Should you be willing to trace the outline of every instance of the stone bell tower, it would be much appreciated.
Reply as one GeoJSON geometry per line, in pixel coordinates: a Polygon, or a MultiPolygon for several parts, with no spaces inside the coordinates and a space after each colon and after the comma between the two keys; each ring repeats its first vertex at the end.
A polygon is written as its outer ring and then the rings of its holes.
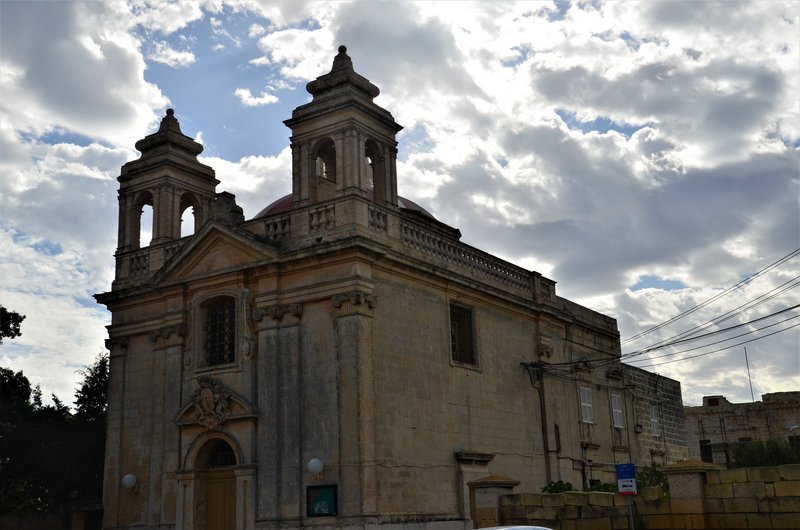
{"type": "Polygon", "coordinates": [[[213,169],[197,161],[197,156],[203,151],[203,146],[181,132],[180,126],[172,109],[168,109],[158,131],[138,141],[134,146],[142,153],[139,159],[126,164],[121,168],[119,197],[120,207],[119,239],[118,250],[122,252],[139,248],[140,216],[144,205],[153,206],[152,245],[181,238],[181,215],[187,208],[193,207],[195,217],[195,228],[199,227],[208,215],[209,207],[216,195],[215,188],[218,183],[213,169]]]}
{"type": "Polygon", "coordinates": [[[291,118],[283,122],[292,129],[292,194],[294,206],[308,206],[349,195],[358,195],[372,200],[377,204],[396,207],[398,203],[396,166],[397,144],[394,136],[403,128],[395,122],[391,113],[372,102],[380,90],[365,78],[354,71],[351,58],[347,55],[345,46],[339,46],[331,71],[308,83],[306,89],[313,97],[312,102],[295,108],[291,118]]]}
{"type": "Polygon", "coordinates": [[[118,193],[119,209],[117,264],[115,287],[122,287],[143,280],[165,263],[172,246],[181,238],[181,218],[185,210],[192,207],[194,216],[193,232],[197,230],[210,216],[217,200],[215,171],[210,167],[199,162],[196,157],[203,151],[203,146],[181,132],[180,126],[172,109],[168,109],[157,131],[138,141],[135,146],[141,153],[141,157],[124,165],[118,178],[120,188],[118,193]],[[145,206],[152,207],[153,215],[152,238],[150,245],[143,248],[140,239],[142,213],[145,206]]]}

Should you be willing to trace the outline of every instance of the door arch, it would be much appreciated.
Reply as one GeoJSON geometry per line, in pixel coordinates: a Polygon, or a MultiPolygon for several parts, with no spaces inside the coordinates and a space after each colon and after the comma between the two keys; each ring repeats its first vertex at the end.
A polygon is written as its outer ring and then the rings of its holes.
{"type": "Polygon", "coordinates": [[[234,530],[236,526],[236,479],[233,468],[237,465],[236,455],[233,449],[224,439],[214,438],[205,443],[197,457],[205,476],[205,494],[198,497],[199,508],[205,507],[205,514],[204,521],[206,530],[234,530]]]}

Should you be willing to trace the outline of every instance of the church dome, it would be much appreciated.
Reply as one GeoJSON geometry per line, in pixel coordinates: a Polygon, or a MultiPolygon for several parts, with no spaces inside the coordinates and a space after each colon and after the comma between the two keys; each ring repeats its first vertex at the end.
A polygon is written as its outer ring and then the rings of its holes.
{"type": "MultiPolygon", "coordinates": [[[[256,214],[255,218],[261,218],[288,212],[292,206],[292,195],[288,194],[271,203],[256,214]]],[[[421,206],[410,200],[398,195],[398,201],[400,208],[406,212],[415,213],[430,219],[435,220],[434,216],[421,206]]],[[[368,198],[372,201],[372,189],[368,193],[368,198]]]]}

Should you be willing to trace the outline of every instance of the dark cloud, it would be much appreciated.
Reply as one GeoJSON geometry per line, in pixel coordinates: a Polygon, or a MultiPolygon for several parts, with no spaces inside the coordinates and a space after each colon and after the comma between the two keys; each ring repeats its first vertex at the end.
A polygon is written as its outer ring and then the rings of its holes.
{"type": "Polygon", "coordinates": [[[59,126],[87,136],[115,142],[122,136],[132,143],[134,139],[128,132],[134,127],[143,127],[153,116],[151,107],[164,102],[158,90],[144,81],[144,64],[133,39],[127,36],[115,41],[110,35],[124,36],[124,28],[108,26],[120,19],[112,7],[103,3],[86,4],[67,2],[3,2],[0,32],[3,64],[20,73],[12,85],[16,107],[0,104],[7,113],[21,113],[36,123],[24,123],[25,119],[15,120],[21,129],[34,130],[39,126],[59,126]]]}
{"type": "Polygon", "coordinates": [[[404,4],[393,2],[356,1],[342,6],[337,12],[334,24],[336,41],[347,46],[357,71],[364,74],[380,87],[391,87],[391,100],[397,101],[431,91],[449,95],[479,95],[481,91],[462,65],[464,58],[456,45],[451,30],[435,17],[421,22],[417,7],[413,4],[404,4]]]}

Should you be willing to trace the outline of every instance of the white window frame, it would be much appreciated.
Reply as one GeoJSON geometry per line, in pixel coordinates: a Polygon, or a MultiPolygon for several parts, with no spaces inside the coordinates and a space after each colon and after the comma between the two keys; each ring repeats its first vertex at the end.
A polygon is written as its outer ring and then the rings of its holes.
{"type": "Polygon", "coordinates": [[[613,427],[618,428],[625,428],[625,424],[624,403],[621,395],[615,394],[611,394],[611,398],[612,416],[613,427]]]}
{"type": "Polygon", "coordinates": [[[650,408],[651,434],[655,437],[661,437],[661,424],[658,405],[651,405],[650,408]]]}
{"type": "Polygon", "coordinates": [[[592,400],[592,393],[590,387],[579,387],[580,391],[581,411],[581,419],[583,423],[594,423],[592,400]]]}

